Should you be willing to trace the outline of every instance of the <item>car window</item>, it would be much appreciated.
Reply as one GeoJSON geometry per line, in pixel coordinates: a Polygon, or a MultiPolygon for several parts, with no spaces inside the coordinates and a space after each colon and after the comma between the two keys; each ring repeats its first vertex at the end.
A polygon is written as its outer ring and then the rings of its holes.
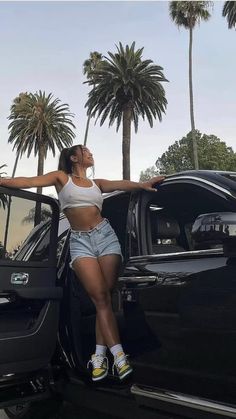
{"type": "MultiPolygon", "coordinates": [[[[19,252],[17,253],[15,258],[18,260],[27,260],[32,262],[45,261],[47,260],[47,255],[49,251],[50,242],[49,241],[50,229],[50,225],[48,222],[43,224],[40,229],[34,229],[36,230],[28,240],[19,252]]],[[[69,228],[69,224],[66,218],[62,216],[59,223],[58,235],[57,244],[57,251],[56,256],[58,261],[62,253],[66,238],[68,229],[69,228]]]]}
{"type": "MultiPolygon", "coordinates": [[[[49,243],[51,227],[52,212],[51,207],[49,204],[42,203],[23,198],[1,194],[0,199],[0,259],[15,259],[16,255],[20,253],[22,248],[26,251],[32,241],[37,240],[44,232],[43,226],[47,225],[47,237],[44,239],[49,243]]],[[[45,249],[44,260],[48,260],[49,256],[49,247],[46,248],[46,241],[45,243],[45,249]]]]}
{"type": "Polygon", "coordinates": [[[147,206],[146,218],[146,224],[147,228],[146,232],[148,253],[153,254],[175,253],[213,249],[222,250],[222,245],[219,241],[203,243],[198,243],[194,238],[192,232],[192,227],[196,218],[201,214],[206,214],[219,211],[228,211],[232,209],[227,201],[213,191],[202,187],[198,185],[184,184],[179,183],[177,184],[168,185],[153,196],[153,194],[150,195],[150,199],[147,206]]]}

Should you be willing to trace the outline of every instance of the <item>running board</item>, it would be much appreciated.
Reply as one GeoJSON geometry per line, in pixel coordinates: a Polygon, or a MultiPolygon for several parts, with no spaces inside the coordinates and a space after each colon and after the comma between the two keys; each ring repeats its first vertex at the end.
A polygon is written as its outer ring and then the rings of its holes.
{"type": "Polygon", "coordinates": [[[174,392],[173,391],[163,390],[158,388],[148,387],[137,385],[132,385],[131,392],[135,397],[138,403],[146,407],[163,409],[164,410],[173,412],[173,408],[175,408],[175,413],[178,414],[180,409],[181,409],[183,413],[183,408],[187,413],[187,410],[194,412],[194,416],[189,416],[196,418],[196,412],[204,414],[205,413],[212,415],[217,418],[220,417],[236,418],[236,406],[213,401],[212,400],[204,399],[186,394],[174,392]]]}

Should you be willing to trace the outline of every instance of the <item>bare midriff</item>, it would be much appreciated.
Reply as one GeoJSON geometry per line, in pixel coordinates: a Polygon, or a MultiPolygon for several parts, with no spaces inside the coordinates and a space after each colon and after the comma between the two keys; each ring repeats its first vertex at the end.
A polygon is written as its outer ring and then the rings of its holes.
{"type": "Polygon", "coordinates": [[[64,212],[73,230],[83,231],[87,231],[92,229],[103,220],[103,218],[100,211],[98,207],[94,206],[90,206],[92,207],[82,207],[68,208],[64,210],[64,212]]]}

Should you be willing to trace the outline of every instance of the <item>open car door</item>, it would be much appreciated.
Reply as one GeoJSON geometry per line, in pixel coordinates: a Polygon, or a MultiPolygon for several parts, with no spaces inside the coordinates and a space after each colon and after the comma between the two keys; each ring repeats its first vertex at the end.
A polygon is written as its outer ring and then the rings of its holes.
{"type": "MultiPolygon", "coordinates": [[[[56,286],[56,260],[57,238],[59,215],[59,208],[57,202],[52,198],[26,191],[0,187],[0,406],[6,405],[7,399],[17,399],[17,393],[13,390],[21,383],[31,381],[32,385],[31,390],[36,391],[32,379],[38,372],[47,370],[48,365],[55,349],[59,315],[59,306],[62,295],[62,289],[56,286]],[[11,388],[11,392],[6,390],[11,388]]],[[[43,383],[38,383],[39,387],[43,388],[43,383]]]]}

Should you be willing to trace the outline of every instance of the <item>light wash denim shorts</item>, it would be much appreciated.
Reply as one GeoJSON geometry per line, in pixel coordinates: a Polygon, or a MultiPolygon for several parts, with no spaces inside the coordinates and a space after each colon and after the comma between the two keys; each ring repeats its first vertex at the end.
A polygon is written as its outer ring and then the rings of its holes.
{"type": "Polygon", "coordinates": [[[107,219],[103,219],[100,223],[95,226],[92,230],[85,231],[81,231],[71,230],[70,241],[70,252],[71,258],[70,267],[73,269],[72,265],[75,259],[85,257],[97,258],[103,256],[111,254],[116,254],[120,255],[123,260],[122,255],[120,244],[114,230],[107,219]]]}

